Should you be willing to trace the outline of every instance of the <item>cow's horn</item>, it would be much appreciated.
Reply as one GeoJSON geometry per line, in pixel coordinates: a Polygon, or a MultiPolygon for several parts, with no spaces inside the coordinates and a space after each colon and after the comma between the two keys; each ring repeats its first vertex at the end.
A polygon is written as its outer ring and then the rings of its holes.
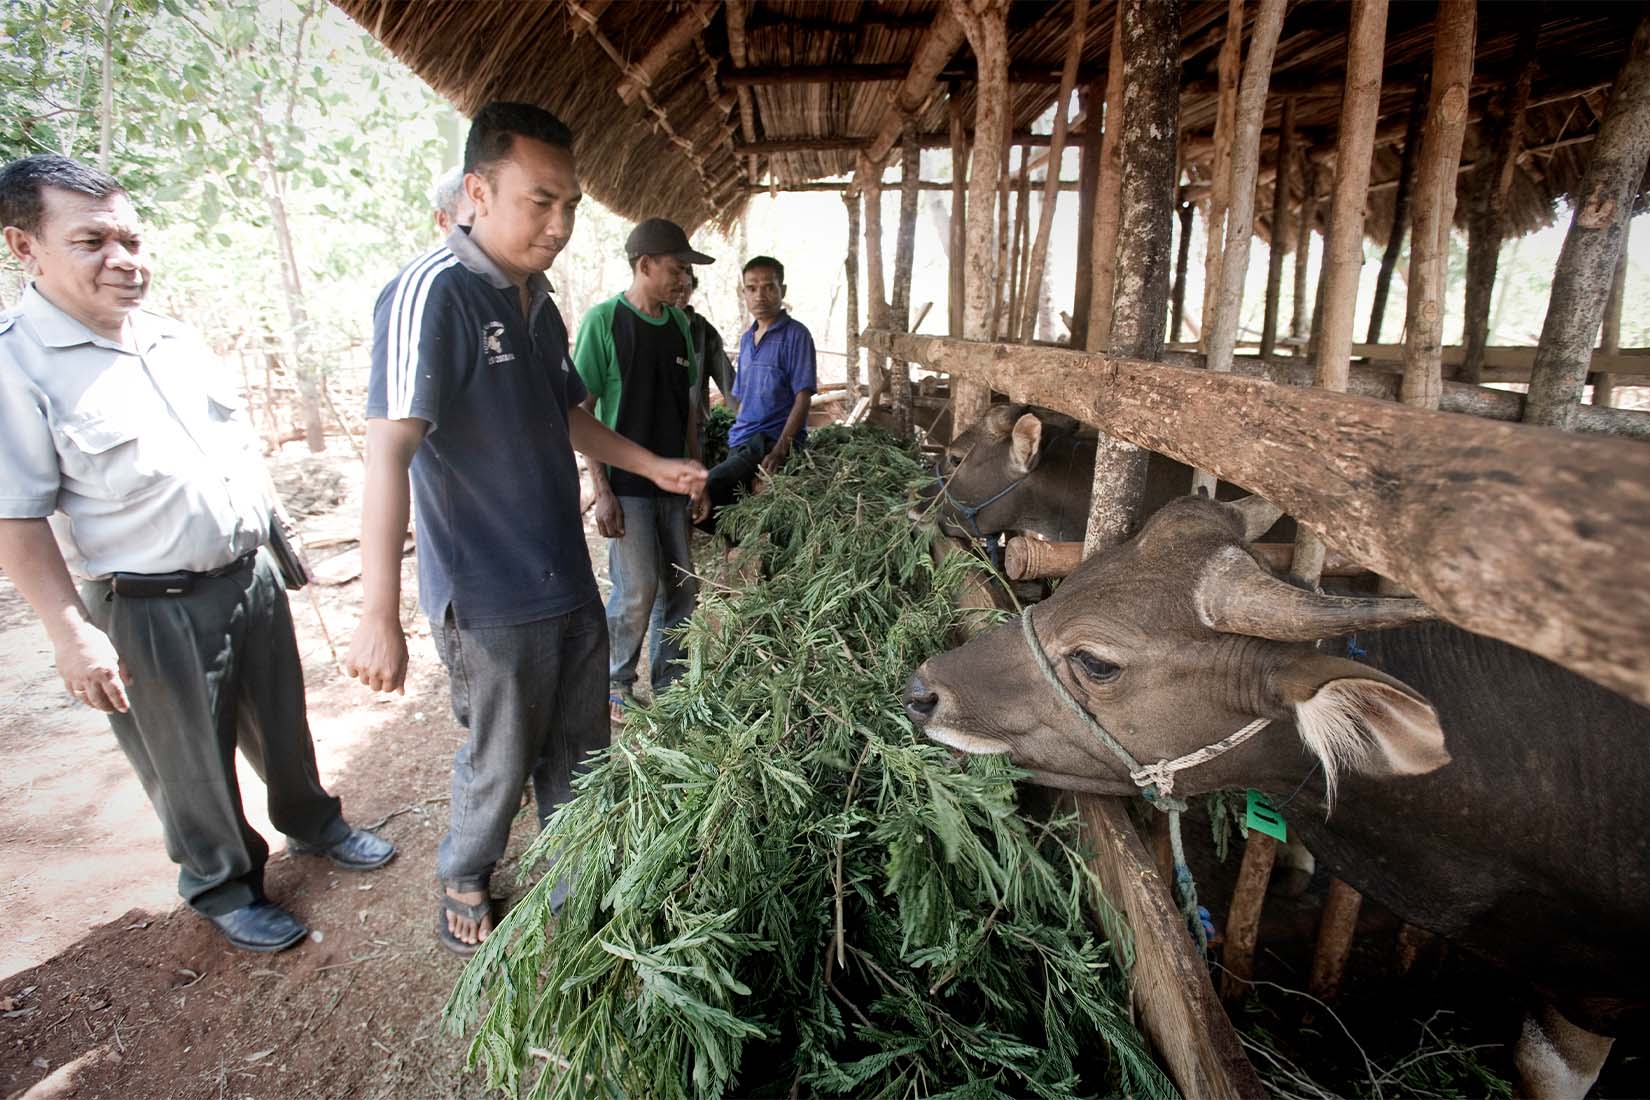
{"type": "Polygon", "coordinates": [[[1436,613],[1419,599],[1328,596],[1300,589],[1266,572],[1254,559],[1236,547],[1231,547],[1207,566],[1195,589],[1194,600],[1200,620],[1209,628],[1223,632],[1282,641],[1310,641],[1368,630],[1384,629],[1437,618],[1436,613]]]}
{"type": "Polygon", "coordinates": [[[1236,508],[1243,518],[1245,526],[1245,541],[1251,542],[1257,540],[1279,520],[1284,511],[1257,495],[1251,495],[1231,503],[1232,507],[1236,508]]]}

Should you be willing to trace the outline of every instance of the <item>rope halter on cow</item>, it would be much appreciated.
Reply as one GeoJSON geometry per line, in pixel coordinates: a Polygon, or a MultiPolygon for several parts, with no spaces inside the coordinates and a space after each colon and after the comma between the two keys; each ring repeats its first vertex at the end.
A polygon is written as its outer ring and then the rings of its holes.
{"type": "Polygon", "coordinates": [[[1025,608],[1021,615],[1022,632],[1039,671],[1065,705],[1079,717],[1091,733],[1121,761],[1131,779],[1147,802],[1168,815],[1175,884],[1181,895],[1182,911],[1191,926],[1201,948],[1207,948],[1206,936],[1197,913],[1195,886],[1185,859],[1180,827],[1180,815],[1187,807],[1186,802],[1173,794],[1176,774],[1214,759],[1242,745],[1271,722],[1269,718],[1258,718],[1223,739],[1176,758],[1143,765],[1079,702],[1059,677],[1037,636],[1032,616],[1033,605],[1025,608]]]}

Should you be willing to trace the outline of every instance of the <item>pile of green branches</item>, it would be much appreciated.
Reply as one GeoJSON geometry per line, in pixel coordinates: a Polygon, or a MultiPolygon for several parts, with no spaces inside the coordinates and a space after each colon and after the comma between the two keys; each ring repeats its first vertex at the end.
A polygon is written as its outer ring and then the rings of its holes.
{"type": "Polygon", "coordinates": [[[1144,1097],[1173,1095],[1131,1021],[1118,956],[1090,920],[1099,897],[1068,818],[1032,820],[1017,813],[1012,768],[994,757],[957,761],[913,730],[901,711],[901,688],[912,668],[941,647],[956,618],[953,596],[971,565],[960,555],[935,565],[931,530],[907,518],[914,488],[926,476],[909,450],[873,430],[824,429],[764,490],[724,513],[723,530],[762,558],[765,579],[737,591],[709,584],[688,630],[690,667],[680,682],[635,713],[523,860],[541,876],[468,965],[446,1010],[449,1027],[474,1031],[469,1064],[484,1064],[490,1085],[542,1097],[641,1096],[1067,1097],[1118,1092],[1144,1097]],[[558,915],[551,912],[550,888],[564,874],[573,887],[558,915]]]}

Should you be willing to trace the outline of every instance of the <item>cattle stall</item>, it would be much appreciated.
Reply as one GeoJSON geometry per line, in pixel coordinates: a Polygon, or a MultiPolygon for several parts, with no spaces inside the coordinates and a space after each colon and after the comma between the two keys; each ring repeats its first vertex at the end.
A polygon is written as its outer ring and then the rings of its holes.
{"type": "MultiPolygon", "coordinates": [[[[1267,552],[1303,582],[1363,571],[1423,600],[1452,624],[1532,651],[1639,704],[1650,704],[1650,412],[1624,406],[1650,382],[1650,349],[1620,346],[1629,220],[1643,206],[1650,145],[1650,17],[1641,4],[1240,0],[714,0],[420,3],[409,0],[333,0],[464,113],[498,97],[541,103],[570,123],[586,191],[623,215],[729,228],[756,194],[831,189],[846,202],[847,409],[944,442],[978,423],[996,396],[1068,414],[1099,432],[1084,547],[1019,547],[1019,558],[1076,557],[1121,542],[1137,529],[1148,451],[1264,497],[1299,522],[1296,542],[1267,552]],[[1561,201],[1573,211],[1537,347],[1495,346],[1489,336],[1501,243],[1548,225],[1561,201]],[[927,190],[947,194],[949,278],[943,335],[916,332],[911,289],[919,199],[927,190]],[[1466,231],[1463,343],[1443,345],[1450,229],[1466,231]],[[1252,341],[1239,331],[1253,236],[1268,243],[1262,329],[1252,341]],[[1370,315],[1357,315],[1366,244],[1382,248],[1370,315]],[[1186,302],[1193,225],[1202,227],[1203,301],[1186,302]],[[1072,286],[1045,283],[1046,256],[1059,247],[1076,253],[1072,286]],[[899,191],[892,271],[884,271],[884,191],[899,191]],[[1051,239],[1054,204],[1077,202],[1076,240],[1051,239]],[[922,180],[922,149],[950,151],[950,180],[922,180]],[[1036,324],[1042,298],[1058,301],[1066,334],[1036,324]],[[1403,318],[1388,308],[1408,243],[1403,318]],[[1078,178],[1061,178],[1067,149],[1078,150],[1078,178]]],[[[1250,1096],[1263,1093],[1144,839],[1116,799],[1079,796],[1099,875],[1136,937],[1135,996],[1144,1028],[1186,1096],[1250,1096]]],[[[1225,930],[1232,983],[1250,975],[1271,845],[1251,839],[1225,930]]],[[[1335,883],[1322,922],[1312,988],[1333,997],[1358,911],[1357,892],[1335,883]]]]}

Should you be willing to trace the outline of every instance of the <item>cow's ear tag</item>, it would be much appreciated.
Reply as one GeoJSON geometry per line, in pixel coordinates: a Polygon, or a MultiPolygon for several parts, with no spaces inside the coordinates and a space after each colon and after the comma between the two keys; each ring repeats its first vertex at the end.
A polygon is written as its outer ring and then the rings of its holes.
{"type": "Polygon", "coordinates": [[[1287,826],[1284,818],[1261,792],[1249,788],[1246,793],[1246,808],[1245,821],[1246,827],[1272,837],[1280,842],[1287,842],[1287,826]]]}

